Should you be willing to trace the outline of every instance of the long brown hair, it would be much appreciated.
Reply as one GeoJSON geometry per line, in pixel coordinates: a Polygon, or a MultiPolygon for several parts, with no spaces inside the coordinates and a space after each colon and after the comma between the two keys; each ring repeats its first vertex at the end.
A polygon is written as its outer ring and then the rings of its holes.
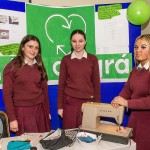
{"type": "MultiPolygon", "coordinates": [[[[145,35],[140,35],[140,36],[136,38],[135,43],[135,45],[137,41],[140,40],[144,40],[148,43],[149,49],[149,72],[150,70],[150,34],[143,34],[145,35]]],[[[140,62],[135,59],[135,56],[134,58],[135,63],[137,66],[140,62]]]]}
{"type": "Polygon", "coordinates": [[[32,35],[26,35],[22,40],[20,44],[18,52],[16,56],[13,61],[13,67],[21,68],[24,64],[24,54],[22,49],[25,45],[26,43],[30,41],[34,41],[38,42],[39,46],[39,51],[36,57],[35,58],[37,62],[39,71],[42,73],[42,80],[46,78],[47,79],[46,69],[45,68],[42,60],[41,53],[41,45],[39,40],[36,36],[32,35]]]}

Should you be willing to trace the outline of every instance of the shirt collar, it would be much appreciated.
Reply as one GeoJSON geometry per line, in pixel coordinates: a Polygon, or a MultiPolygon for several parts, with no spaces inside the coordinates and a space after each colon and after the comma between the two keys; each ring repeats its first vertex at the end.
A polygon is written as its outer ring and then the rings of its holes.
{"type": "MultiPolygon", "coordinates": [[[[77,58],[77,57],[74,52],[74,50],[71,55],[71,59],[77,58]]],[[[82,57],[86,58],[87,60],[87,51],[86,53],[85,49],[82,57]]]]}
{"type": "MultiPolygon", "coordinates": [[[[37,62],[35,58],[32,65],[36,64],[37,62]]],[[[29,63],[25,60],[24,59],[25,64],[27,64],[29,63]]]]}
{"type": "Polygon", "coordinates": [[[141,62],[137,67],[137,69],[140,69],[145,68],[147,71],[149,68],[149,60],[143,67],[141,64],[141,62]]]}

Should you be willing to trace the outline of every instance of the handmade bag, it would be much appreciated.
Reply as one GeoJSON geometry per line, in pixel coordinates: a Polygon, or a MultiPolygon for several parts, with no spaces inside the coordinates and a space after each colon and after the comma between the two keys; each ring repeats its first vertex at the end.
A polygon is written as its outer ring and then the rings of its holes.
{"type": "Polygon", "coordinates": [[[56,129],[58,130],[49,133],[46,137],[41,140],[40,141],[40,142],[44,149],[54,150],[62,148],[66,146],[70,146],[74,143],[76,136],[77,132],[78,133],[77,129],[76,131],[71,130],[69,131],[62,130],[60,129],[56,129]]]}

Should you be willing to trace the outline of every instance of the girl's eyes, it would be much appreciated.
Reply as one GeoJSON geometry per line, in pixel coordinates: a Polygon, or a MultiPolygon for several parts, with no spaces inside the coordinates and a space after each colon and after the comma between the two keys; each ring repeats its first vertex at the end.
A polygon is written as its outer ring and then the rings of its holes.
{"type": "Polygon", "coordinates": [[[84,41],[71,41],[74,43],[78,42],[82,43],[84,41]]]}
{"type": "MultiPolygon", "coordinates": [[[[32,49],[35,48],[33,47],[35,46],[29,45],[28,47],[32,49]]],[[[34,49],[39,50],[39,47],[35,47],[36,48],[34,49]]]]}
{"type": "Polygon", "coordinates": [[[143,46],[142,45],[141,49],[145,49],[147,47],[143,46]]]}
{"type": "Polygon", "coordinates": [[[139,49],[139,48],[143,50],[144,48],[145,50],[146,46],[140,46],[142,47],[134,46],[135,51],[136,50],[139,49]]]}
{"type": "Polygon", "coordinates": [[[34,47],[30,45],[30,46],[27,47],[32,48],[34,47]]]}

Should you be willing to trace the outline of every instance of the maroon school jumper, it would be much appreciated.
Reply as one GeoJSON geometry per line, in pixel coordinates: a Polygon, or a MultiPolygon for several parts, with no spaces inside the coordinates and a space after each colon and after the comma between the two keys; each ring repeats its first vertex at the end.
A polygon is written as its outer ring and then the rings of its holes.
{"type": "Polygon", "coordinates": [[[3,81],[3,92],[4,102],[6,109],[7,114],[10,122],[16,120],[18,121],[19,125],[19,130],[18,134],[21,134],[25,132],[45,132],[50,130],[50,123],[49,116],[50,110],[49,103],[48,90],[47,81],[45,80],[41,81],[41,73],[38,69],[38,65],[34,64],[32,67],[26,64],[22,66],[24,67],[18,68],[13,68],[12,65],[12,61],[4,68],[3,81]]]}
{"type": "Polygon", "coordinates": [[[59,83],[58,94],[58,107],[59,109],[63,109],[63,127],[64,129],[69,128],[74,128],[79,127],[80,124],[81,126],[82,117],[81,106],[84,102],[91,101],[100,102],[100,76],[98,62],[97,58],[93,55],[88,53],[86,58],[84,57],[80,59],[75,58],[71,60],[71,54],[68,55],[63,58],[61,62],[60,69],[59,83]]]}
{"type": "Polygon", "coordinates": [[[133,140],[136,142],[137,146],[137,150],[150,150],[150,74],[149,70],[139,70],[136,68],[134,68],[129,77],[129,78],[124,87],[119,95],[123,97],[128,100],[128,108],[131,109],[131,113],[128,124],[129,127],[133,128],[133,140]]]}

